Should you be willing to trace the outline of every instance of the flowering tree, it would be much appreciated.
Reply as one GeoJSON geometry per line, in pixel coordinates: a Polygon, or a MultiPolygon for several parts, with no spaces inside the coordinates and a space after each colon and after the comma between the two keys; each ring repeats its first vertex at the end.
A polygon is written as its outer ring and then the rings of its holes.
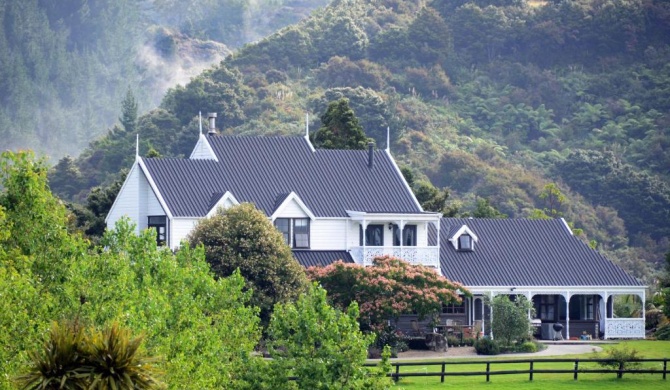
{"type": "Polygon", "coordinates": [[[380,330],[389,319],[395,319],[402,314],[417,313],[420,319],[424,318],[428,315],[440,312],[442,304],[461,302],[460,294],[471,295],[462,285],[448,280],[429,267],[412,265],[398,258],[384,256],[375,258],[372,266],[366,267],[354,264],[349,264],[339,261],[326,267],[310,267],[307,272],[309,278],[319,283],[326,289],[333,304],[344,310],[354,301],[359,304],[361,327],[368,327],[373,330],[380,330]]]}

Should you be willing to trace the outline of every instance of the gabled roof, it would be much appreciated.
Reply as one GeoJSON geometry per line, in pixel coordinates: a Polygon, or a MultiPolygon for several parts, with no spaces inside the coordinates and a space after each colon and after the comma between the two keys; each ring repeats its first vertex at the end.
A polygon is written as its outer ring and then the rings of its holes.
{"type": "Polygon", "coordinates": [[[418,213],[422,211],[388,153],[377,150],[373,152],[373,168],[368,167],[368,152],[360,150],[312,150],[304,137],[272,136],[261,137],[241,136],[211,136],[207,139],[219,161],[164,158],[142,159],[172,213],[177,217],[201,217],[206,215],[212,198],[218,194],[230,191],[239,202],[251,202],[268,215],[272,215],[279,199],[285,200],[286,194],[294,192],[316,217],[347,217],[346,209],[371,212],[418,213]]]}
{"type": "Polygon", "coordinates": [[[293,253],[294,258],[305,268],[312,266],[325,267],[339,260],[341,260],[346,263],[354,263],[353,259],[348,251],[326,250],[295,250],[293,253]]]}
{"type": "Polygon", "coordinates": [[[440,261],[442,273],[450,280],[457,281],[468,287],[487,286],[642,286],[639,282],[598,252],[594,250],[571,233],[562,219],[548,220],[504,219],[474,219],[442,218],[441,223],[440,261]],[[473,252],[459,252],[448,241],[450,235],[444,232],[452,232],[464,225],[477,234],[479,239],[473,252]]]}

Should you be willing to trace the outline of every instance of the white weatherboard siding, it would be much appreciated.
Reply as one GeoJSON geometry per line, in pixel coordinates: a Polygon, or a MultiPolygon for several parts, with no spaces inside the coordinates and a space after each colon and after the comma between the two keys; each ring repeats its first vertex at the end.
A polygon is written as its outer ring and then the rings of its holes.
{"type": "Polygon", "coordinates": [[[190,159],[205,159],[214,160],[218,161],[209,143],[206,139],[204,135],[201,134],[198,141],[191,154],[190,159]]]}
{"type": "Polygon", "coordinates": [[[162,216],[166,214],[159,202],[154,192],[144,174],[140,173],[138,190],[139,196],[139,219],[138,224],[139,230],[145,230],[148,226],[148,216],[162,216]]]}
{"type": "Polygon", "coordinates": [[[170,221],[170,245],[173,250],[179,248],[181,242],[186,239],[188,235],[193,229],[200,219],[196,218],[175,218],[170,221]]]}
{"type": "MultiPolygon", "coordinates": [[[[146,180],[138,165],[136,163],[132,168],[111,209],[107,217],[107,229],[113,229],[117,221],[118,221],[124,216],[128,217],[137,224],[139,216],[139,210],[140,205],[139,198],[139,194],[140,180],[146,180]]],[[[136,227],[136,233],[139,233],[139,227],[136,227]]]]}
{"type": "Polygon", "coordinates": [[[280,212],[277,216],[277,218],[307,218],[308,216],[302,207],[293,199],[287,203],[283,206],[280,212]]]}
{"type": "Polygon", "coordinates": [[[311,229],[310,236],[310,249],[315,250],[347,250],[345,237],[347,236],[346,227],[349,222],[341,219],[316,219],[309,224],[311,229]]]}

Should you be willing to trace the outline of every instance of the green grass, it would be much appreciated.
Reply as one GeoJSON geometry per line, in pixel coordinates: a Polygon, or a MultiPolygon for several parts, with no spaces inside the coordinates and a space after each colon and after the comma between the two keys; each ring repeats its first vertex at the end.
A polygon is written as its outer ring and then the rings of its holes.
{"type": "MultiPolygon", "coordinates": [[[[572,374],[535,374],[532,383],[528,378],[528,374],[491,376],[490,383],[486,382],[485,376],[462,377],[448,377],[448,371],[484,371],[487,366],[483,363],[474,365],[461,365],[447,366],[447,376],[444,383],[440,383],[440,377],[421,377],[403,378],[395,385],[394,389],[405,389],[409,390],[420,389],[453,389],[466,390],[479,388],[525,390],[541,389],[542,390],[564,389],[613,390],[622,389],[630,390],[640,388],[647,390],[670,388],[670,379],[663,381],[661,374],[624,374],[623,379],[616,379],[616,374],[592,374],[580,373],[577,381],[573,380],[572,374]]],[[[661,358],[670,357],[670,341],[648,341],[630,341],[619,343],[638,350],[642,358],[661,358]]],[[[572,363],[535,363],[534,369],[573,369],[572,363]]],[[[413,367],[401,367],[401,373],[406,372],[440,372],[441,366],[417,366],[413,367]]],[[[528,363],[519,364],[491,365],[491,371],[508,370],[523,370],[529,367],[528,363]]],[[[597,357],[592,353],[587,354],[556,356],[556,358],[572,358],[587,359],[597,357]]],[[[595,363],[580,363],[580,368],[595,369],[601,367],[595,363]]],[[[644,363],[643,368],[654,367],[661,370],[663,363],[644,363]]],[[[603,349],[617,347],[617,345],[602,345],[603,349]]],[[[493,358],[489,360],[511,360],[507,358],[493,358]]],[[[447,360],[450,362],[459,360],[447,360]]]]}

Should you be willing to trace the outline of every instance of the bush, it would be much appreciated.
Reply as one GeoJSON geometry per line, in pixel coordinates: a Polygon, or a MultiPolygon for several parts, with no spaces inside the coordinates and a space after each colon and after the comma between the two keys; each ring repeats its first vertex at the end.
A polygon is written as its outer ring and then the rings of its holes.
{"type": "Polygon", "coordinates": [[[460,339],[452,336],[448,337],[447,338],[447,342],[449,347],[457,346],[461,344],[460,339]]]}
{"type": "Polygon", "coordinates": [[[474,338],[464,338],[463,341],[463,345],[468,346],[474,346],[474,345],[476,341],[474,338]]]}
{"type": "Polygon", "coordinates": [[[608,361],[600,362],[599,364],[604,367],[608,367],[614,369],[618,369],[621,364],[624,369],[635,369],[640,366],[640,362],[634,362],[634,360],[641,359],[642,357],[637,350],[633,348],[629,348],[625,343],[617,347],[613,347],[605,351],[605,356],[598,358],[607,359],[611,359],[608,361]]]}
{"type": "Polygon", "coordinates": [[[530,341],[517,345],[517,352],[529,353],[533,353],[537,352],[538,349],[536,344],[530,341]]]}
{"type": "Polygon", "coordinates": [[[654,334],[657,340],[670,340],[670,324],[666,324],[658,328],[658,329],[654,334]]]}
{"type": "Polygon", "coordinates": [[[500,348],[497,342],[488,338],[481,338],[475,342],[474,346],[477,354],[482,355],[496,355],[500,353],[500,348]]]}
{"type": "Polygon", "coordinates": [[[377,332],[377,337],[374,344],[369,349],[369,351],[378,350],[380,355],[385,346],[390,346],[391,357],[397,357],[397,353],[406,351],[409,349],[405,335],[392,326],[385,326],[383,329],[377,332]]]}

